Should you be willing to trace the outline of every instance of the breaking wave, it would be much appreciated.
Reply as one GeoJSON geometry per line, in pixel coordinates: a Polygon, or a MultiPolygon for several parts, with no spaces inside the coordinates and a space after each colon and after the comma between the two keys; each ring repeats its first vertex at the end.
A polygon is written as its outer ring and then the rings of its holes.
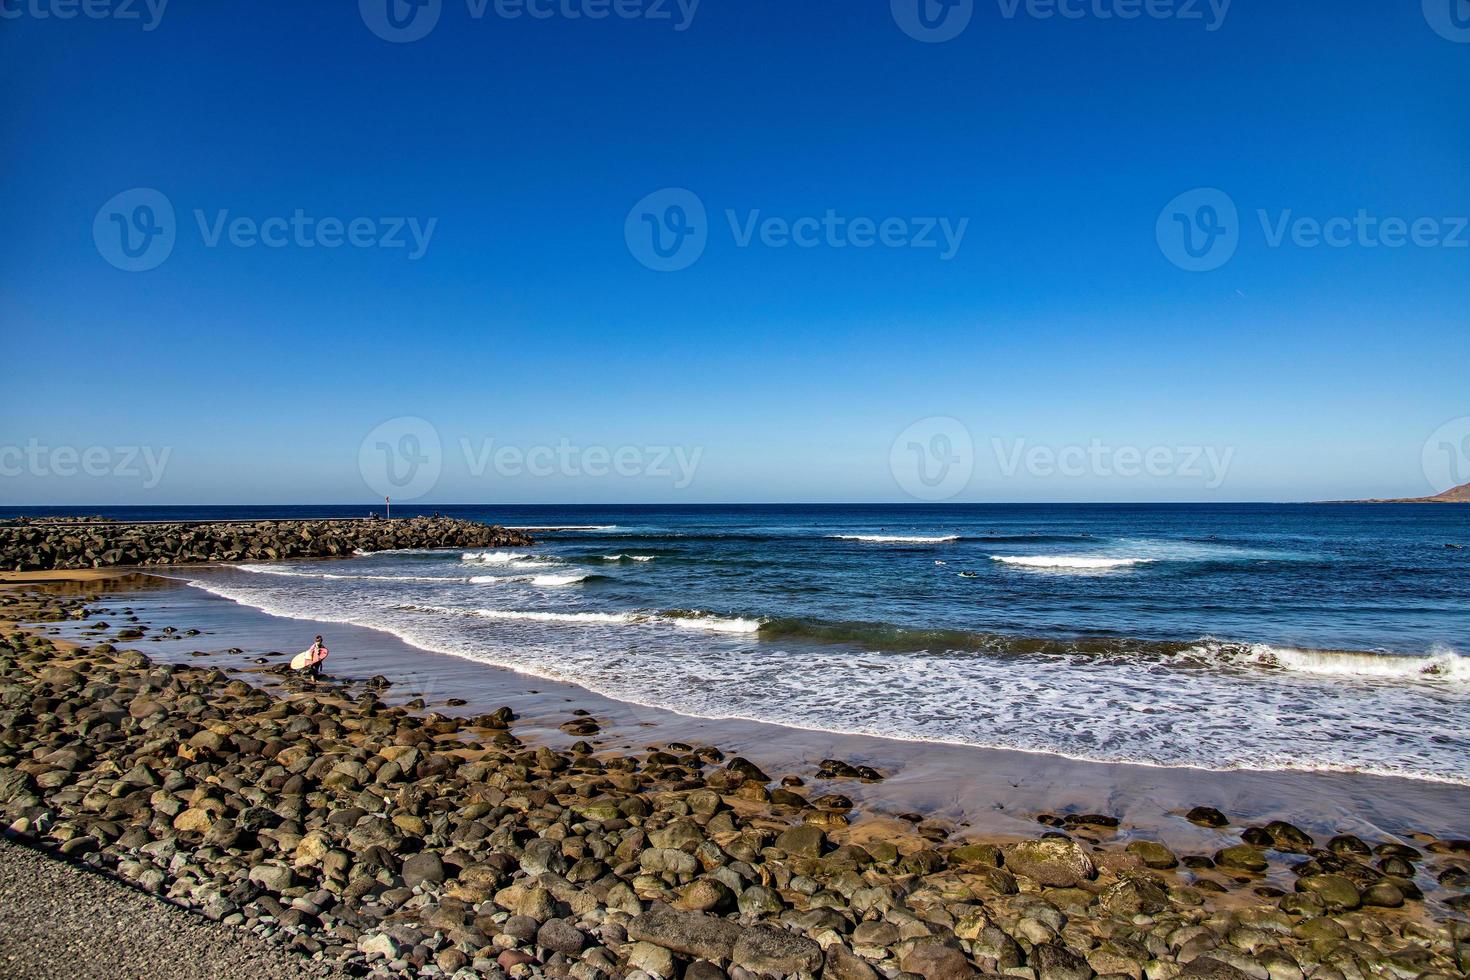
{"type": "MultiPolygon", "coordinates": [[[[1447,647],[1439,646],[1424,655],[1405,655],[1359,651],[1306,650],[1262,644],[1234,645],[1214,645],[1229,660],[1251,666],[1309,675],[1358,679],[1443,682],[1454,684],[1470,684],[1470,659],[1447,647]]],[[[1206,644],[1202,649],[1209,651],[1212,645],[1206,644]]]]}
{"type": "Polygon", "coordinates": [[[1085,570],[1104,570],[1150,563],[1156,559],[1138,557],[1116,558],[1065,555],[1063,556],[991,556],[991,560],[1011,565],[1040,569],[1085,570]]]}
{"type": "Polygon", "coordinates": [[[350,581],[419,582],[462,583],[468,580],[462,577],[444,576],[387,575],[311,572],[268,566],[239,565],[235,567],[242,571],[254,574],[284,577],[350,581]]]}
{"type": "Polygon", "coordinates": [[[855,535],[828,535],[830,539],[855,541],[867,543],[895,543],[928,544],[953,542],[961,539],[959,535],[928,536],[912,535],[855,535]]]}

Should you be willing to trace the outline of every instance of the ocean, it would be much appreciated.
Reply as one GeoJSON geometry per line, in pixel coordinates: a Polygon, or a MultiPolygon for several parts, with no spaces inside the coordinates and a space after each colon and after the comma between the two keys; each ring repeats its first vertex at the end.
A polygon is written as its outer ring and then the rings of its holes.
{"type": "MultiPolygon", "coordinates": [[[[538,544],[518,550],[381,552],[339,561],[164,570],[211,592],[274,614],[384,629],[417,648],[579,685],[621,701],[708,718],[745,719],[820,731],[1047,753],[1083,760],[1208,769],[1352,771],[1470,785],[1470,508],[1443,505],[1264,505],[627,506],[462,506],[413,509],[532,529],[538,544]]],[[[363,507],[109,508],[106,513],[131,520],[362,515],[363,507]]]]}

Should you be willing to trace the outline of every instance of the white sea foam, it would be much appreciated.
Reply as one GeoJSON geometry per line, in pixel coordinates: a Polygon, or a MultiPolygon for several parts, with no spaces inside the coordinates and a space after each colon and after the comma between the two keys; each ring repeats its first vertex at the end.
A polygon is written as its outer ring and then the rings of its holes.
{"type": "Polygon", "coordinates": [[[628,613],[528,611],[486,609],[475,609],[473,615],[483,618],[500,620],[574,624],[597,624],[620,625],[637,623],[646,618],[636,614],[628,613]]]}
{"type": "Polygon", "coordinates": [[[533,531],[549,532],[554,531],[592,531],[613,530],[617,529],[618,525],[544,525],[540,526],[507,526],[506,530],[533,531]]]}
{"type": "Polygon", "coordinates": [[[828,535],[831,539],[856,541],[868,543],[901,543],[924,544],[953,542],[960,540],[960,535],[927,536],[909,535],[828,535]]]}
{"type": "Polygon", "coordinates": [[[603,555],[601,560],[617,562],[615,561],[629,560],[637,562],[649,562],[654,561],[656,556],[644,555],[614,554],[616,555],[603,555]]]}
{"type": "Polygon", "coordinates": [[[1062,555],[1060,556],[990,556],[993,561],[1024,567],[1043,569],[1104,570],[1149,563],[1155,559],[1135,557],[1115,558],[1088,556],[1062,555]]]}
{"type": "Polygon", "coordinates": [[[576,584],[585,581],[592,576],[585,574],[570,574],[560,575],[544,574],[532,576],[530,580],[532,584],[540,586],[562,586],[576,584]]]}
{"type": "MultiPolygon", "coordinates": [[[[615,612],[581,611],[576,612],[475,609],[471,614],[484,618],[573,624],[657,626],[670,625],[683,629],[735,634],[748,634],[757,632],[763,623],[757,619],[721,616],[696,611],[648,612],[615,612]]],[[[404,608],[420,611],[453,615],[464,614],[465,610],[437,606],[411,605],[404,608]]]]}
{"type": "Polygon", "coordinates": [[[236,565],[239,570],[255,574],[283,577],[353,581],[418,582],[462,583],[467,580],[461,577],[443,576],[348,574],[317,572],[309,572],[272,566],[236,565]]]}
{"type": "MultiPolygon", "coordinates": [[[[1455,684],[1470,684],[1470,659],[1446,647],[1435,647],[1427,655],[1413,655],[1352,651],[1311,650],[1259,644],[1236,647],[1235,661],[1251,665],[1310,675],[1362,679],[1443,682],[1455,684]]],[[[1206,644],[1201,648],[1209,651],[1210,645],[1206,644]]]]}
{"type": "Polygon", "coordinates": [[[742,634],[755,633],[762,627],[762,621],[754,619],[702,615],[683,615],[667,617],[675,626],[686,629],[696,629],[714,632],[742,634]]]}
{"type": "MultiPolygon", "coordinates": [[[[315,565],[275,570],[206,569],[192,574],[205,589],[271,613],[322,622],[351,623],[391,633],[416,647],[586,687],[625,701],[710,718],[739,718],[831,732],[1040,752],[1102,762],[1210,769],[1352,771],[1470,785],[1470,739],[1460,721],[1470,707],[1469,659],[1446,648],[1420,649],[1413,655],[1323,651],[1206,639],[1179,645],[1118,641],[1116,650],[1058,640],[1042,653],[1022,644],[948,651],[869,650],[858,644],[804,644],[777,631],[761,634],[760,605],[746,607],[746,616],[697,610],[586,608],[596,589],[527,589],[536,573],[514,574],[516,559],[460,566],[455,551],[427,564],[418,558],[372,569],[490,571],[482,588],[465,579],[429,579],[444,587],[412,585],[420,576],[382,576],[380,581],[328,582],[315,565]]],[[[1128,545],[1113,553],[1170,563],[1177,558],[1128,545]]],[[[349,658],[350,645],[333,644],[349,658]]]]}
{"type": "Polygon", "coordinates": [[[474,551],[462,553],[460,561],[487,564],[503,564],[528,560],[533,556],[524,553],[500,551],[474,551]]]}

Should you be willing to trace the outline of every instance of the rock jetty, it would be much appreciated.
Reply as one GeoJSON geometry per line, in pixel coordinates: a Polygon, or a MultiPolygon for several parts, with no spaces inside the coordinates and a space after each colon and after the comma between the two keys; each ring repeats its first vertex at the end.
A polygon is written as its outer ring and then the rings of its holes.
{"type": "MultiPolygon", "coordinates": [[[[161,664],[107,642],[77,650],[13,628],[0,641],[0,810],[10,832],[289,949],[323,967],[361,975],[600,980],[755,980],[764,976],[846,980],[957,980],[996,975],[1025,980],[1449,980],[1470,970],[1470,930],[1462,894],[1432,912],[1419,886],[1465,889],[1470,882],[1470,842],[1430,839],[1368,841],[1345,835],[1320,843],[1288,823],[1241,829],[1241,841],[1210,854],[1178,855],[1160,842],[1108,843],[1117,820],[1104,814],[1040,818],[1057,829],[1024,841],[948,841],[944,827],[915,815],[911,832],[868,833],[840,792],[803,794],[800,776],[776,786],[754,764],[711,747],[672,743],[629,755],[596,751],[584,741],[561,751],[517,739],[511,708],[469,719],[415,713],[379,700],[380,683],[311,684],[291,678],[269,691],[210,668],[161,664]]],[[[77,599],[0,596],[0,614],[15,621],[86,616],[77,599]]]]}
{"type": "Polygon", "coordinates": [[[405,519],[271,520],[236,522],[156,523],[107,522],[89,518],[72,521],[55,519],[14,521],[0,524],[0,569],[15,571],[66,570],[124,566],[149,566],[220,562],[288,560],[346,557],[357,551],[377,551],[404,548],[489,548],[531,545],[528,535],[496,526],[442,517],[418,517],[405,519]]]}

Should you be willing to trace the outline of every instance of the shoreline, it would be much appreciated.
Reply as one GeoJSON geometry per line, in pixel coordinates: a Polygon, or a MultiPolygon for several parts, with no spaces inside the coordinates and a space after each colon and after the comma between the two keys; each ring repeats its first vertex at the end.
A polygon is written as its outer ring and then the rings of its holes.
{"type": "MultiPolygon", "coordinates": [[[[941,817],[869,815],[858,796],[891,790],[890,781],[783,779],[718,742],[668,743],[663,730],[640,749],[591,745],[604,719],[561,691],[535,691],[548,716],[510,721],[497,711],[466,718],[389,706],[370,677],[315,685],[256,671],[254,687],[215,669],[216,655],[171,665],[105,642],[69,650],[11,632],[4,650],[5,678],[55,692],[38,704],[92,704],[107,688],[122,717],[101,727],[103,752],[130,730],[134,767],[96,770],[55,753],[0,755],[0,799],[15,830],[175,897],[221,920],[275,936],[319,962],[402,972],[433,961],[443,973],[483,975],[676,976],[683,960],[741,978],[754,974],[873,979],[909,972],[933,980],[1002,971],[1031,980],[1113,974],[1167,980],[1182,975],[1275,980],[1259,941],[1237,942],[1243,923],[1277,922],[1272,952],[1314,978],[1345,957],[1366,974],[1381,955],[1459,972],[1454,943],[1470,939],[1470,926],[1440,903],[1411,897],[1445,870],[1469,866],[1470,845],[1422,835],[1379,844],[1379,864],[1396,857],[1416,878],[1395,878],[1359,859],[1357,838],[1338,837],[1324,850],[1290,824],[1251,828],[1224,827],[1204,854],[1182,853],[1109,825],[1109,813],[1053,820],[1051,836],[967,834],[941,817]],[[161,847],[201,865],[201,876],[180,879],[158,864],[161,847]],[[176,759],[159,754],[150,730],[177,731],[176,759]],[[189,720],[190,692],[207,693],[205,724],[189,720]],[[121,823],[108,802],[135,801],[132,822],[121,823]],[[251,887],[217,888],[220,875],[251,887]]],[[[78,622],[96,581],[44,586],[33,613],[58,625],[78,622]]],[[[59,715],[47,724],[52,745],[69,724],[59,715]]],[[[177,601],[179,588],[166,586],[150,593],[177,601]]]]}
{"type": "MultiPolygon", "coordinates": [[[[1254,821],[1289,820],[1315,833],[1405,834],[1422,831],[1449,837],[1470,836],[1470,787],[1453,782],[1336,770],[1228,770],[1095,761],[1042,752],[833,732],[747,719],[714,719],[615,699],[571,683],[413,645],[389,631],[354,624],[276,615],[193,586],[180,577],[207,570],[145,570],[130,580],[126,570],[114,570],[71,586],[87,595],[109,580],[133,581],[131,596],[151,653],[177,663],[196,663],[195,648],[211,651],[204,661],[260,683],[313,634],[335,636],[329,673],[347,679],[386,678],[393,685],[381,693],[390,704],[420,699],[446,715],[468,716],[510,703],[529,737],[559,749],[572,741],[559,727],[573,708],[592,711],[604,728],[596,744],[631,751],[644,740],[703,741],[738,751],[767,769],[812,778],[822,759],[835,758],[880,770],[884,780],[854,784],[847,792],[860,804],[888,814],[917,811],[948,821],[962,832],[1024,834],[1034,830],[1039,816],[1102,812],[1124,819],[1124,833],[1151,836],[1186,848],[1217,845],[1219,836],[1183,819],[1189,809],[1203,804],[1254,821]],[[206,628],[203,636],[159,632],[188,625],[192,617],[206,628]]],[[[75,640],[89,635],[79,623],[61,634],[75,640]]]]}

